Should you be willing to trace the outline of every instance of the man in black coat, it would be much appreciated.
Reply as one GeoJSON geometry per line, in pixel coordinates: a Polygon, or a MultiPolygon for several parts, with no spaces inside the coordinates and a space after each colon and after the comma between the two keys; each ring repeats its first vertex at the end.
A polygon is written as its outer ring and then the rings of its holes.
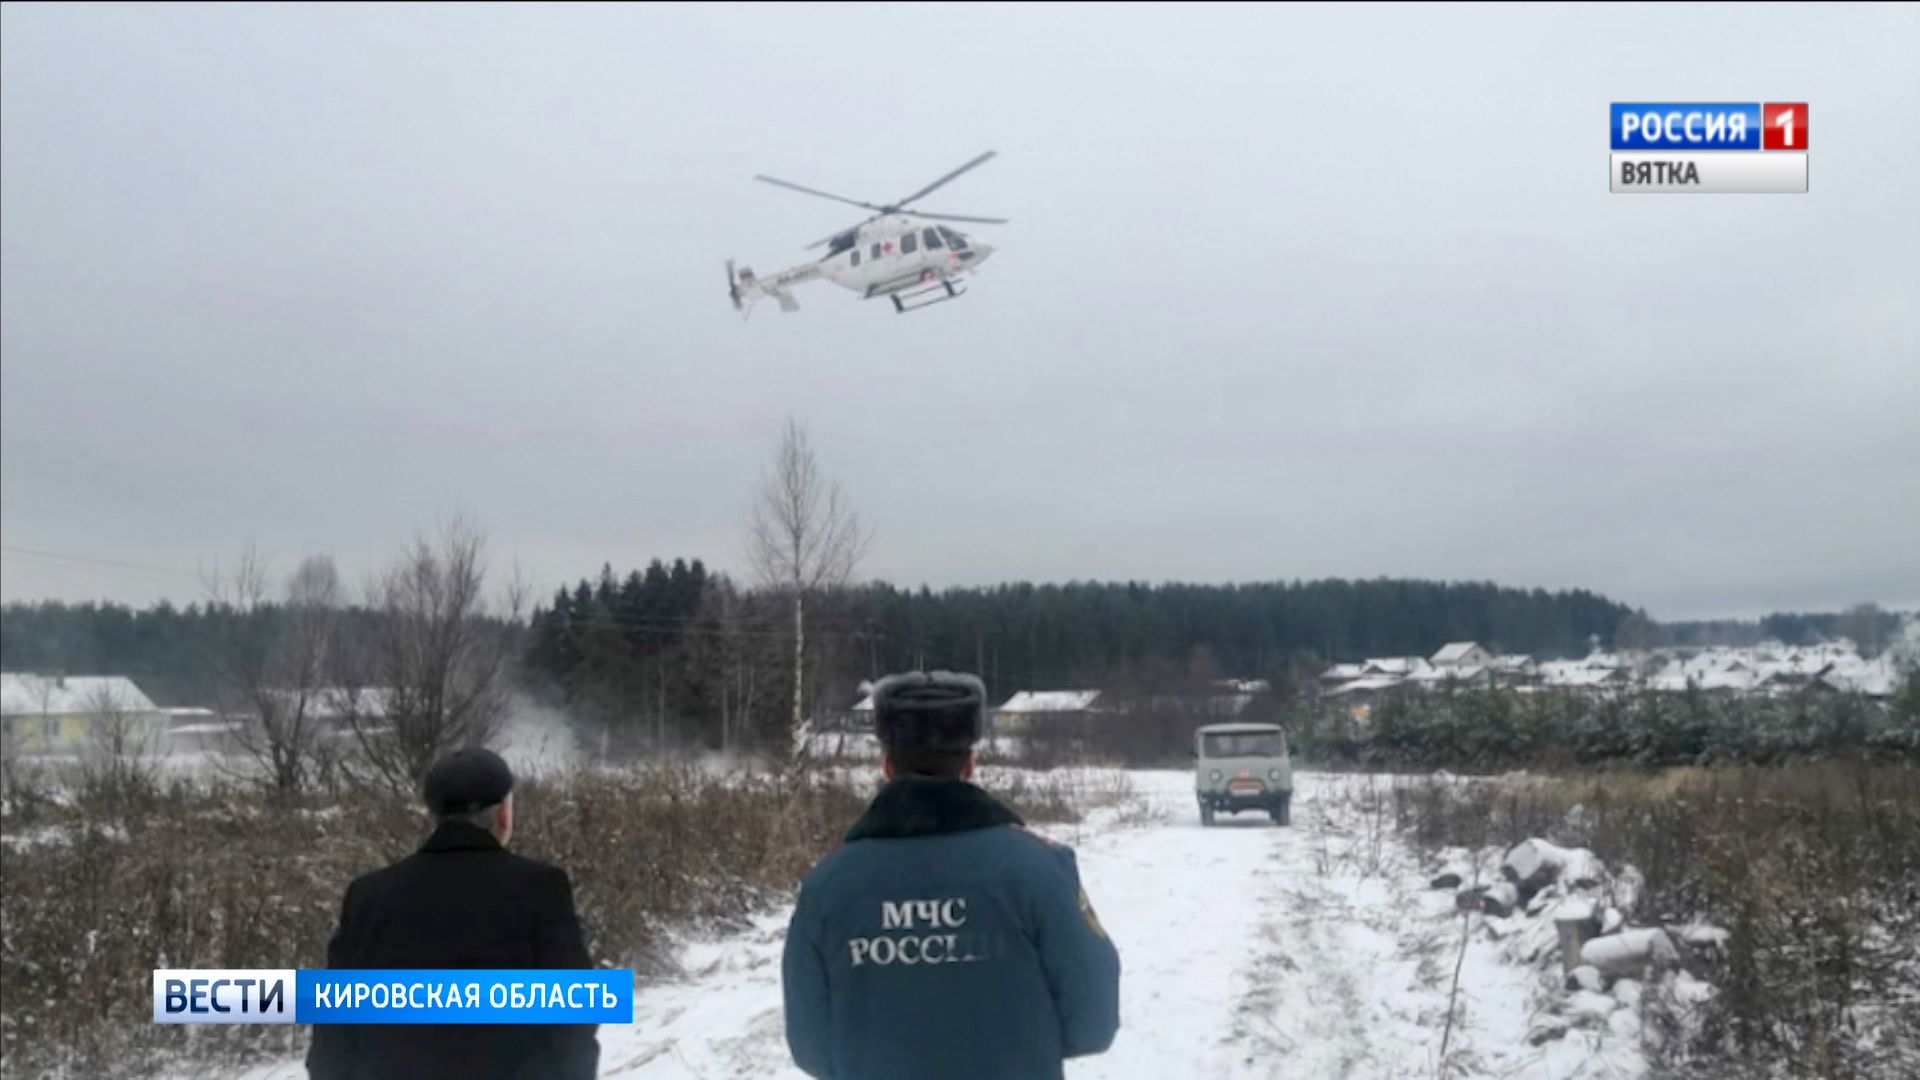
{"type": "MultiPolygon", "coordinates": [[[[358,879],[347,890],[339,925],[327,948],[329,969],[592,969],[574,907],[570,878],[562,869],[506,852],[513,825],[510,769],[496,754],[478,748],[459,751],[435,765],[426,776],[424,794],[437,826],[416,854],[358,879]]],[[[441,1077],[469,1080],[591,1080],[598,1067],[596,1025],[316,1025],[307,1063],[312,1080],[430,1080],[441,1077]]]]}

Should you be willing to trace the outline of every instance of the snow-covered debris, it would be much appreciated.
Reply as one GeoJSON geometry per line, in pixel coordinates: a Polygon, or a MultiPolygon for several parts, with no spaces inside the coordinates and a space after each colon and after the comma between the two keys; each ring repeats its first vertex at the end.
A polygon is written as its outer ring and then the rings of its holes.
{"type": "Polygon", "coordinates": [[[1681,941],[1696,950],[1712,952],[1724,952],[1731,938],[1730,932],[1723,928],[1707,925],[1690,925],[1678,931],[1681,941]]]}
{"type": "Polygon", "coordinates": [[[1598,884],[1605,876],[1605,867],[1590,850],[1563,848],[1539,838],[1531,838],[1511,848],[1501,866],[1503,875],[1529,896],[1555,881],[1562,881],[1571,886],[1586,887],[1598,884]]]}
{"type": "Polygon", "coordinates": [[[1566,989],[1587,991],[1595,993],[1602,992],[1605,988],[1605,979],[1598,969],[1591,966],[1582,965],[1569,972],[1566,981],[1566,989]]]}
{"type": "Polygon", "coordinates": [[[1562,1006],[1562,1013],[1578,1023],[1592,1023],[1604,1021],[1618,1006],[1618,1001],[1603,993],[1584,990],[1572,992],[1562,1006]]]}
{"type": "Polygon", "coordinates": [[[1481,908],[1490,915],[1501,918],[1512,915],[1519,905],[1519,891],[1512,882],[1502,882],[1485,890],[1480,897],[1481,908]]]}
{"type": "Polygon", "coordinates": [[[1629,864],[1623,867],[1612,879],[1609,886],[1609,892],[1613,905],[1619,909],[1623,915],[1630,915],[1636,907],[1646,888],[1645,876],[1635,867],[1629,864]]]}
{"type": "Polygon", "coordinates": [[[1546,1018],[1539,1023],[1528,1033],[1527,1040],[1528,1044],[1536,1047],[1564,1038],[1570,1028],[1565,1021],[1555,1018],[1546,1018]]]}
{"type": "Polygon", "coordinates": [[[1583,922],[1595,919],[1595,905],[1591,900],[1580,898],[1570,898],[1561,901],[1554,910],[1553,919],[1557,922],[1583,922]]]}
{"type": "Polygon", "coordinates": [[[1535,965],[1556,956],[1559,951],[1559,934],[1555,925],[1548,919],[1527,919],[1508,943],[1508,955],[1517,962],[1526,965],[1535,965]]]}
{"type": "Polygon", "coordinates": [[[1634,976],[1650,969],[1658,971],[1676,966],[1680,957],[1671,936],[1663,928],[1629,930],[1593,939],[1584,945],[1581,952],[1582,961],[1608,975],[1619,976],[1634,976]]]}
{"type": "Polygon", "coordinates": [[[1704,1004],[1715,996],[1717,992],[1712,985],[1684,971],[1678,971],[1673,977],[1669,985],[1671,994],[1676,1001],[1686,1005],[1695,1006],[1704,1004]]]}

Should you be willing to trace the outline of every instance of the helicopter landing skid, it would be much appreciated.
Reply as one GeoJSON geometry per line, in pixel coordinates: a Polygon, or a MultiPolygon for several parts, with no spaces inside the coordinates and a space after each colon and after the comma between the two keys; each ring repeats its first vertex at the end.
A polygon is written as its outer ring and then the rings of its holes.
{"type": "Polygon", "coordinates": [[[964,289],[957,289],[949,279],[942,279],[938,282],[910,291],[892,293],[890,297],[897,313],[906,313],[955,299],[966,294],[964,289]],[[934,294],[932,299],[919,300],[919,298],[928,296],[934,294]]]}

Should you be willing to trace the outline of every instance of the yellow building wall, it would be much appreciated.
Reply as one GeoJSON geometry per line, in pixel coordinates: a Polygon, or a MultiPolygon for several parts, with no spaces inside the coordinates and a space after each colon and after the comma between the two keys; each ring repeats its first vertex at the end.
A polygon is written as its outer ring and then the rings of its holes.
{"type": "MultiPolygon", "coordinates": [[[[8,717],[7,735],[13,748],[23,752],[74,753],[87,748],[90,742],[91,726],[95,718],[88,714],[44,714],[8,717]]],[[[166,729],[166,718],[162,715],[137,714],[126,719],[135,726],[131,730],[152,739],[152,748],[158,750],[166,729]]]]}

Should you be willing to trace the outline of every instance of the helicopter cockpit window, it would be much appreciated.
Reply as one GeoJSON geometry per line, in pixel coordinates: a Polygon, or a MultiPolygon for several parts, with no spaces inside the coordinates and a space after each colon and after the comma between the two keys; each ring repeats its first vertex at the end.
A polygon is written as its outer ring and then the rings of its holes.
{"type": "Polygon", "coordinates": [[[908,232],[901,237],[900,248],[902,254],[911,254],[917,251],[918,247],[918,237],[913,232],[908,232]]]}
{"type": "Polygon", "coordinates": [[[925,246],[930,250],[943,248],[944,244],[939,232],[934,227],[929,227],[923,230],[922,236],[925,246]]]}
{"type": "Polygon", "coordinates": [[[939,234],[945,238],[951,248],[957,251],[967,250],[968,245],[966,239],[952,229],[943,226],[938,229],[939,234]]]}

